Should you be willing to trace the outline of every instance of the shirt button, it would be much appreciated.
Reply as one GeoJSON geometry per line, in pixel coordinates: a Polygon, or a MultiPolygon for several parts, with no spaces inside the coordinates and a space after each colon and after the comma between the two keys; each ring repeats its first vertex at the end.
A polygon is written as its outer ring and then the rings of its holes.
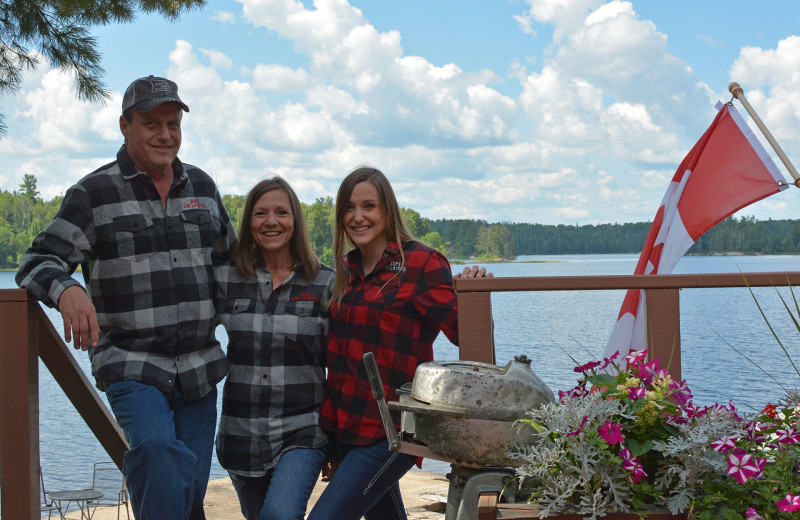
{"type": "Polygon", "coordinates": [[[176,263],[177,263],[178,259],[177,258],[173,258],[173,262],[176,263]]]}
{"type": "Polygon", "coordinates": [[[267,379],[267,375],[265,374],[266,375],[262,375],[263,380],[264,379],[267,379]]]}

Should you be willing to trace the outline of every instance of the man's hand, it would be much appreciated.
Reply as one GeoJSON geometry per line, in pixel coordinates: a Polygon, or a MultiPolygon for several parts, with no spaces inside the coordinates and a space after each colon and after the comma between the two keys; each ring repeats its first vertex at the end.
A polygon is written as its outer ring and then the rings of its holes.
{"type": "Polygon", "coordinates": [[[480,267],[477,265],[470,267],[465,267],[462,273],[457,273],[453,275],[453,278],[472,278],[493,277],[493,273],[487,271],[485,267],[480,267]]]}
{"type": "Polygon", "coordinates": [[[85,351],[99,343],[99,327],[94,306],[83,289],[76,285],[65,289],[59,298],[58,309],[62,316],[64,325],[64,338],[69,343],[74,336],[74,348],[85,351]]]}

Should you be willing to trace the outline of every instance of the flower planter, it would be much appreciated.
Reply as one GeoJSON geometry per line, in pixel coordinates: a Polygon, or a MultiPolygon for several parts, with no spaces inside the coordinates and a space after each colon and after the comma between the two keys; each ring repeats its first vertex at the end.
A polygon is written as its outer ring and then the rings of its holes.
{"type": "MultiPolygon", "coordinates": [[[[497,493],[489,492],[480,493],[478,505],[478,520],[514,519],[519,520],[539,520],[540,507],[532,504],[506,504],[497,502],[497,493]]],[[[672,515],[667,509],[652,509],[652,510],[627,513],[610,513],[603,516],[602,520],[640,520],[646,515],[646,520],[687,520],[687,514],[672,515]]],[[[583,520],[591,515],[567,514],[548,515],[547,520],[583,520]]]]}

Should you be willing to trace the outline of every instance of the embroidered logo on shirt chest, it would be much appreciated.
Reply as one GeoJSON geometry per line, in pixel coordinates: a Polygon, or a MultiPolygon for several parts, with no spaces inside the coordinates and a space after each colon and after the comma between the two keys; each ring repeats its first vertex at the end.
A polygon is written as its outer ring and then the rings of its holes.
{"type": "Polygon", "coordinates": [[[188,199],[188,201],[183,203],[183,209],[206,209],[206,205],[199,200],[195,198],[193,199],[188,199]]]}
{"type": "Polygon", "coordinates": [[[402,263],[399,261],[392,261],[387,265],[386,270],[392,272],[398,272],[405,271],[405,266],[402,266],[402,263]]]}
{"type": "Polygon", "coordinates": [[[308,292],[304,292],[297,296],[295,296],[290,298],[290,301],[319,301],[319,298],[308,292]]]}

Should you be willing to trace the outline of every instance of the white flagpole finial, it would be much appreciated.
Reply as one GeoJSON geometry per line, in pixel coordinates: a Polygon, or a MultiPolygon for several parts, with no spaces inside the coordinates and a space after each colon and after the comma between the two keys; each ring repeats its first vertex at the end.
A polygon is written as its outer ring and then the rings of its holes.
{"type": "Polygon", "coordinates": [[[774,150],[793,178],[795,186],[800,187],[800,175],[780,146],[766,127],[763,122],[744,95],[742,87],[736,82],[731,82],[728,88],[733,97],[739,100],[774,150]]]}

